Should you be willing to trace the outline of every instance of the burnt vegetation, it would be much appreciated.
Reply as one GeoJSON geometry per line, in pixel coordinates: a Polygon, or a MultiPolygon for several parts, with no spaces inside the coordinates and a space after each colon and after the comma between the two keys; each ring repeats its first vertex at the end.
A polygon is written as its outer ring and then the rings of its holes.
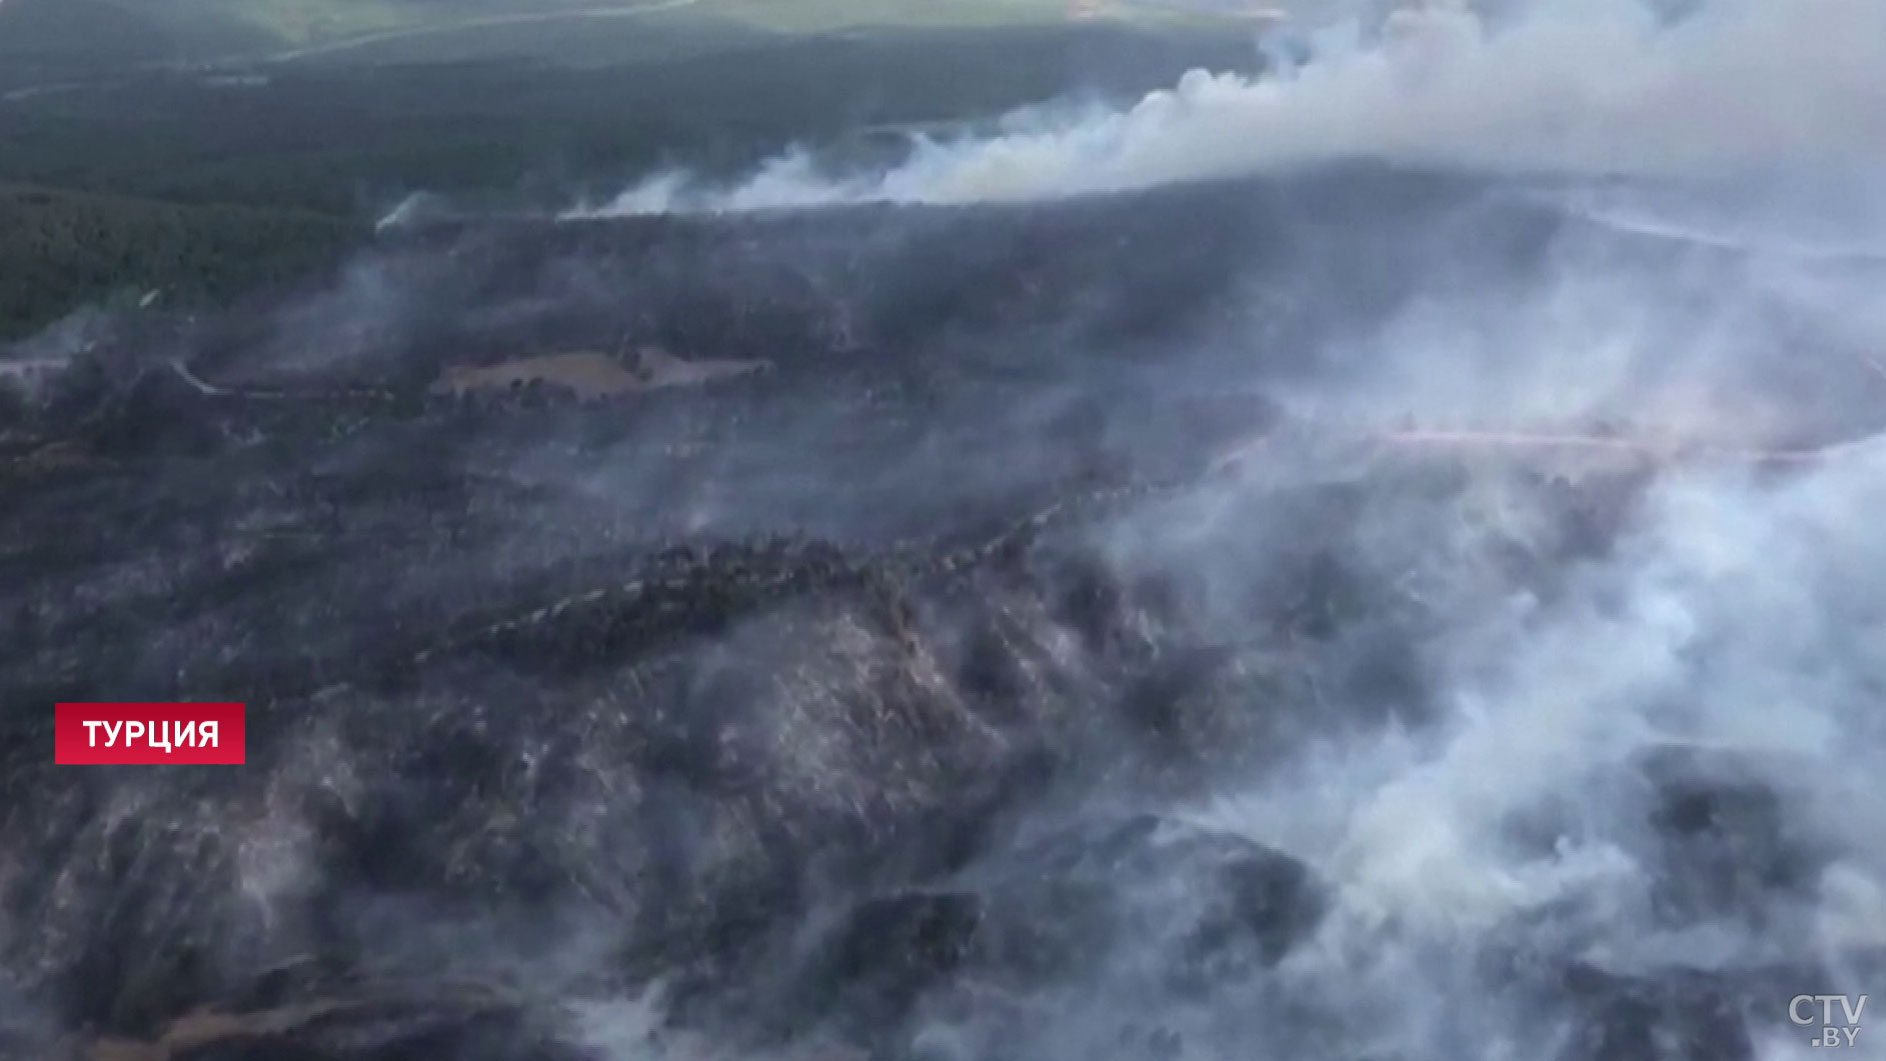
{"type": "MultiPolygon", "coordinates": [[[[1450,599],[1368,543],[1378,528],[1446,526],[1492,476],[1542,516],[1547,532],[1484,544],[1484,579],[1546,601],[1629,530],[1643,472],[1569,480],[1520,465],[1399,456],[1224,493],[1222,453],[1262,437],[1302,455],[1330,442],[1282,418],[1265,393],[1227,391],[1223,345],[1276,381],[1307,370],[1294,337],[1364,328],[1392,311],[1470,205],[1483,251],[1455,283],[1491,285],[1547,255],[1565,223],[1522,203],[1485,204],[1484,188],[1400,173],[1354,172],[1013,211],[856,211],[757,219],[451,224],[389,238],[353,267],[402,295],[390,309],[333,280],[200,319],[128,313],[67,368],[11,400],[0,533],[0,904],[0,1040],[24,1057],[257,1059],[685,1057],[698,1041],[770,1056],[927,1057],[935,1027],[958,1028],[965,1056],[1029,1058],[1051,1048],[1177,1058],[1201,1031],[1156,1017],[1231,999],[1279,1048],[1315,1050],[1332,1015],[1291,1000],[1280,968],[1324,931],[1337,897],[1318,871],[1281,850],[1177,813],[1223,778],[1261,775],[1322,740],[1433,721],[1430,644],[1450,599]],[[247,767],[83,772],[50,766],[47,705],[61,700],[240,699],[250,705],[247,767]],[[589,402],[551,387],[453,399],[429,388],[446,368],[559,349],[624,350],[649,342],[689,357],[767,358],[777,371],[589,402]],[[1096,998],[1079,1044],[1037,1038],[1072,995],[1096,998]],[[1210,535],[1210,564],[1159,542],[1172,526],[1210,535]],[[654,990],[660,1017],[624,1030],[628,1002],[654,990]],[[1256,285],[1278,294],[1258,321],[1232,314],[1256,285]]],[[[1670,925],[1782,908],[1821,863],[1782,829],[1788,798],[1736,763],[1670,752],[1602,783],[1640,794],[1642,850],[1670,925]]],[[[1520,927],[1472,943],[1567,1058],[1752,1058],[1742,1013],[1781,972],[1623,975],[1589,967],[1564,938],[1520,927]]],[[[1579,827],[1546,808],[1513,837],[1547,845],[1579,827]]]]}
{"type": "MultiPolygon", "coordinates": [[[[693,1061],[1025,1061],[1510,1056],[1573,1061],[1751,1060],[1780,1000],[1886,967],[1865,941],[1815,950],[1808,922],[1841,853],[1786,755],[1666,745],[1643,748],[1485,825],[1497,854],[1533,868],[1591,840],[1632,883],[1477,920],[1472,901],[1437,899],[1462,925],[1432,936],[1379,909],[1319,836],[1329,823],[1219,814],[1225,794],[1295,784],[1336,749],[1444,747],[1463,626],[1545,624],[1568,599],[1615,605],[1608,566],[1641,541],[1668,454],[1647,449],[1589,467],[1524,449],[1401,446],[1393,433],[1301,415],[1301,398],[1377,381],[1381,335],[1449,299],[1492,308],[1536,298],[1562,267],[1694,282],[1669,333],[1721,328],[1708,301],[1747,277],[1746,252],[1606,228],[1508,184],[1365,165],[1016,207],[890,208],[551,222],[551,212],[670,166],[712,182],[807,142],[823,164],[874,165],[908,149],[907,135],[1041,101],[1131,100],[1192,68],[1255,69],[1247,36],[1107,23],[986,31],[869,29],[789,40],[722,23],[623,22],[392,41],[315,61],[253,59],[285,43],[183,3],[3,0],[0,21],[0,671],[0,1059],[96,1061],[693,1061]],[[249,762],[242,768],[63,769],[48,762],[55,702],[244,701],[249,762]],[[1606,954],[1621,923],[1658,935],[1643,954],[1606,954]],[[416,190],[438,196],[401,225],[375,224],[416,190]]],[[[1758,304],[1745,320],[1777,334],[1777,401],[1878,387],[1858,361],[1818,370],[1839,329],[1758,304]]],[[[1878,430],[1877,403],[1854,402],[1798,431],[1806,445],[1878,430]]],[[[1643,424],[1568,427],[1614,439],[1643,424]]]]}

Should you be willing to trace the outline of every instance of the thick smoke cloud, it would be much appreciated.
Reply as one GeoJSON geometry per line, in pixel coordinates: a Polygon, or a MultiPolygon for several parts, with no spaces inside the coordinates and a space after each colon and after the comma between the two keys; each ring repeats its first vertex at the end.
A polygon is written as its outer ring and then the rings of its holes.
{"type": "MultiPolygon", "coordinates": [[[[1869,978],[1849,964],[1877,942],[1886,826],[1864,793],[1885,764],[1878,736],[1879,551],[1858,514],[1878,504],[1882,449],[1877,446],[1816,474],[1782,484],[1756,482],[1739,472],[1671,476],[1657,484],[1618,553],[1579,572],[1559,600],[1476,593],[1479,582],[1457,568],[1448,579],[1444,721],[1435,731],[1344,742],[1207,811],[1210,820],[1297,852],[1342,885],[1344,900],[1316,947],[1291,966],[1305,994],[1336,999],[1328,1018],[1361,1035],[1377,1019],[1382,1042],[1415,1056],[1556,1056],[1555,1025],[1501,994],[1502,982],[1460,955],[1505,932],[1533,947],[1576,954],[1617,975],[1738,977],[1777,967],[1837,969],[1838,990],[1865,991],[1869,978]],[[1659,814],[1634,769],[1667,755],[1744,773],[1780,795],[1786,819],[1762,844],[1830,854],[1806,884],[1754,897],[1762,885],[1673,880],[1645,826],[1659,814]],[[1516,838],[1535,826],[1557,840],[1534,846],[1516,838]],[[1738,902],[1722,902],[1718,887],[1747,888],[1738,902]]],[[[1757,1057],[1792,1057],[1805,1048],[1779,1016],[1779,1001],[1756,997],[1748,1014],[1757,1057]]],[[[1465,529],[1446,541],[1423,537],[1433,555],[1484,556],[1465,529]]]]}
{"type": "Polygon", "coordinates": [[[1886,9],[1870,0],[1718,0],[1674,22],[1635,0],[1539,0],[1494,22],[1452,2],[1399,11],[1367,38],[1351,22],[1312,33],[1311,59],[1258,80],[1197,71],[1126,110],[1013,116],[1002,134],[953,142],[919,139],[904,162],[885,172],[827,175],[804,152],[783,156],[734,187],[700,187],[685,174],[663,173],[580,215],[771,209],[867,202],[952,204],[1046,199],[1248,174],[1356,158],[1528,173],[1687,176],[1871,170],[1886,161],[1886,9]]]}

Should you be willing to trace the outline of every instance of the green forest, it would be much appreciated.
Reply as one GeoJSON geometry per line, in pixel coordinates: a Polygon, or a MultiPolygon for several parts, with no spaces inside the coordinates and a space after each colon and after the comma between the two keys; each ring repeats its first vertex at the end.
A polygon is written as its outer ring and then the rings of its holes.
{"type": "MultiPolygon", "coordinates": [[[[288,61],[232,60],[210,64],[169,61],[176,56],[315,40],[307,26],[243,24],[211,0],[152,0],[141,7],[90,0],[7,0],[0,13],[0,341],[19,337],[120,290],[163,290],[166,302],[228,299],[248,285],[283,282],[341,260],[391,207],[418,190],[501,209],[556,208],[670,165],[729,175],[795,143],[841,144],[850,133],[880,125],[980,117],[1078,92],[1128,96],[1168,83],[1190,66],[1239,67],[1253,57],[1248,36],[1181,20],[1074,22],[1049,18],[1047,0],[970,0],[955,19],[838,31],[842,17],[904,19],[896,1],[784,0],[767,15],[742,0],[701,0],[715,15],[663,11],[644,19],[481,25],[470,31],[368,40],[365,46],[288,61]]],[[[399,20],[361,14],[369,8],[427,8],[415,0],[335,1],[328,6],[344,29],[399,20]]],[[[322,7],[312,0],[261,9],[322,7]]]]}
{"type": "Polygon", "coordinates": [[[282,282],[337,262],[360,237],[359,227],[339,218],[307,212],[220,205],[188,206],[156,200],[19,186],[0,186],[0,289],[0,335],[22,335],[78,305],[105,300],[121,292],[156,293],[165,300],[193,304],[222,301],[255,286],[282,282]]]}

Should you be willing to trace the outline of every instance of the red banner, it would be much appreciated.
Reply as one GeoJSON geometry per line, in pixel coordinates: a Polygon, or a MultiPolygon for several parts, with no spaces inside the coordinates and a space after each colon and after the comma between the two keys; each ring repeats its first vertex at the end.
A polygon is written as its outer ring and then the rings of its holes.
{"type": "Polygon", "coordinates": [[[240,765],[246,761],[245,705],[238,703],[63,703],[56,706],[55,735],[55,763],[62,765],[240,765]]]}

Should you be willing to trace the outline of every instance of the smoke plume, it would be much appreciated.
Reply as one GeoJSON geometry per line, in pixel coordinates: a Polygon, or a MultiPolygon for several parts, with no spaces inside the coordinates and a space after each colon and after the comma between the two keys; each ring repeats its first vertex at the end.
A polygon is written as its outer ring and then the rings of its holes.
{"type": "Polygon", "coordinates": [[[1686,18],[1670,21],[1636,0],[1539,0],[1494,22],[1459,4],[1432,4],[1393,13],[1376,33],[1362,34],[1353,21],[1308,33],[1309,60],[1258,79],[1196,71],[1127,109],[1015,114],[1000,135],[956,141],[917,138],[904,162],[883,172],[825,174],[803,151],[784,155],[733,187],[702,187],[682,173],[662,173],[623,192],[612,202],[573,211],[579,216],[795,208],[870,202],[949,204],[1040,200],[1266,172],[1359,158],[1510,173],[1711,177],[1775,172],[1872,171],[1886,156],[1886,9],[1870,0],[1716,0],[1686,18]]]}

